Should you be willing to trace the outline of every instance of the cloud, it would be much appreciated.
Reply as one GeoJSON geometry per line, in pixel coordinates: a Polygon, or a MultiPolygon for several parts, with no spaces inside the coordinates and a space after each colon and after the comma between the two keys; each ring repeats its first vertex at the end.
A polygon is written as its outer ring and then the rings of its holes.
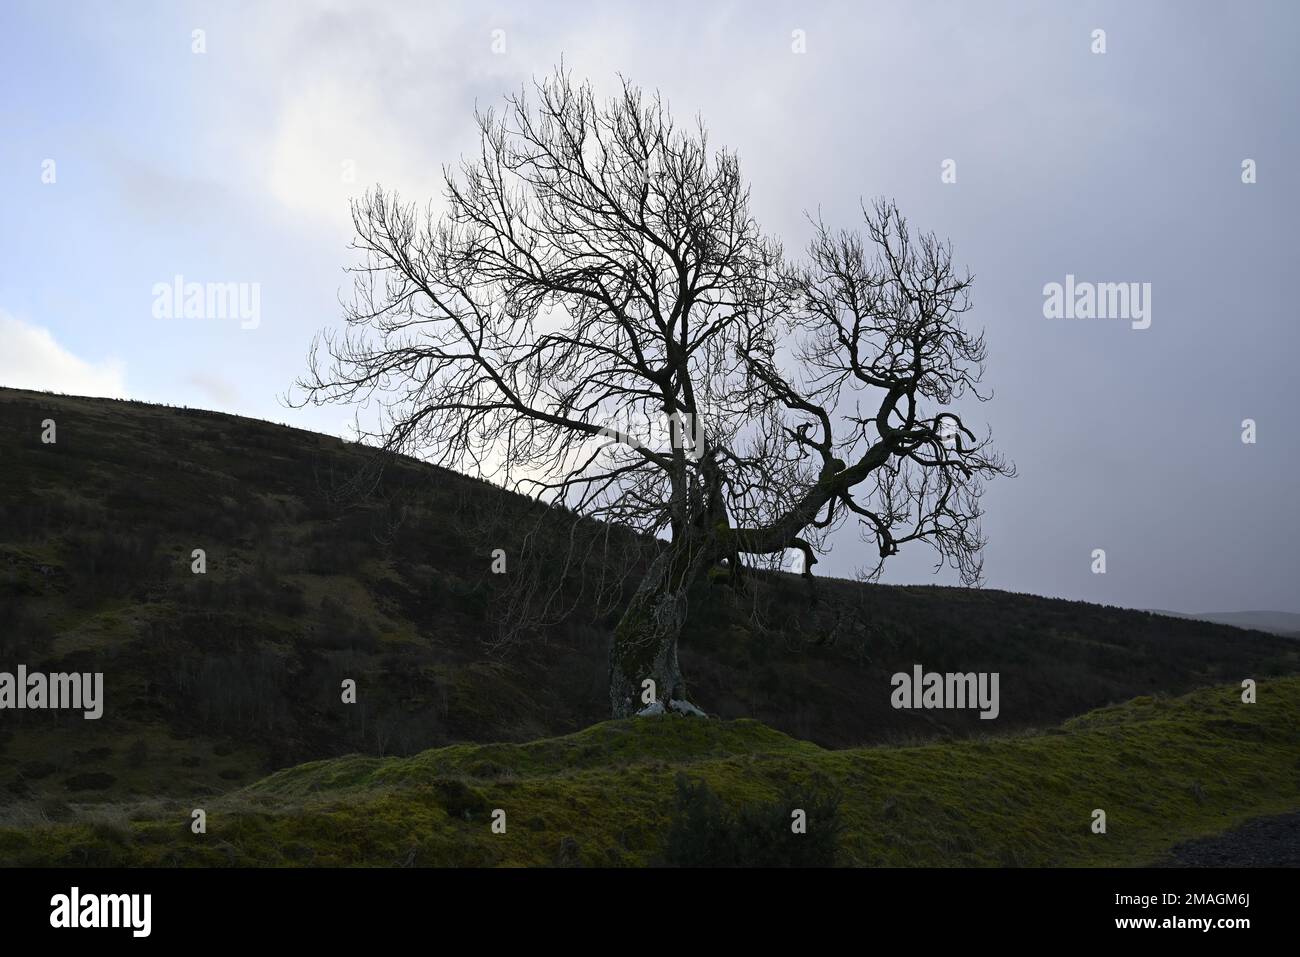
{"type": "Polygon", "coordinates": [[[475,142],[466,136],[472,119],[467,104],[498,84],[480,87],[480,81],[506,71],[508,58],[491,56],[488,25],[471,28],[477,43],[467,45],[466,13],[419,4],[378,7],[351,2],[331,2],[310,6],[276,5],[228,12],[229,22],[214,25],[214,33],[240,38],[241,68],[212,106],[210,133],[236,161],[225,170],[244,184],[260,184],[282,209],[351,235],[349,201],[379,181],[423,203],[441,193],[441,167],[475,142]]]}
{"type": "Polygon", "coordinates": [[[319,215],[351,225],[349,200],[377,181],[408,187],[414,198],[434,196],[439,189],[436,164],[418,162],[406,138],[385,121],[382,102],[376,92],[325,79],[317,86],[285,103],[278,127],[266,152],[268,184],[274,198],[291,210],[319,215]]]}
{"type": "Polygon", "coordinates": [[[236,406],[240,397],[237,389],[220,376],[205,372],[195,372],[186,377],[185,383],[195,388],[208,397],[228,408],[236,406]]]}
{"type": "Polygon", "coordinates": [[[23,322],[0,309],[0,340],[6,345],[0,352],[0,385],[23,389],[44,390],[76,395],[117,398],[126,398],[125,365],[119,360],[107,359],[97,363],[88,362],[74,355],[58,343],[48,329],[23,322]]]}
{"type": "MultiPolygon", "coordinates": [[[[693,55],[685,64],[665,68],[657,44],[647,49],[645,30],[653,25],[654,15],[628,10],[623,15],[560,17],[523,6],[486,15],[450,5],[401,2],[379,6],[354,0],[330,0],[312,5],[277,4],[227,8],[222,22],[213,21],[208,36],[239,37],[240,65],[203,107],[212,156],[221,156],[231,191],[259,185],[278,208],[303,219],[309,229],[332,228],[352,237],[349,201],[377,183],[400,192],[404,200],[442,205],[443,165],[477,157],[479,144],[473,109],[503,109],[503,97],[550,73],[562,58],[577,80],[590,80],[601,97],[615,93],[620,68],[635,82],[652,89],[669,80],[683,98],[682,119],[694,112],[691,77],[712,89],[727,88],[726,103],[746,95],[763,114],[757,121],[767,125],[770,112],[789,113],[777,101],[791,92],[778,85],[756,98],[744,77],[709,64],[732,46],[740,12],[715,12],[662,39],[693,55]]],[[[789,59],[784,39],[776,47],[789,59]]]]}

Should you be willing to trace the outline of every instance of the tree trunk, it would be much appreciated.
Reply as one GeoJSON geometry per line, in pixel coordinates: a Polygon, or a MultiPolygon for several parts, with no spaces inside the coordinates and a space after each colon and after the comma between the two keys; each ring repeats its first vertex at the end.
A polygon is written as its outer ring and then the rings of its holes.
{"type": "Polygon", "coordinates": [[[677,641],[687,617],[687,594],[705,561],[703,551],[671,545],[655,558],[615,629],[610,652],[610,695],[613,718],[630,717],[645,707],[643,683],[647,678],[655,682],[655,699],[667,709],[672,701],[686,701],[685,686],[677,659],[677,641]]]}

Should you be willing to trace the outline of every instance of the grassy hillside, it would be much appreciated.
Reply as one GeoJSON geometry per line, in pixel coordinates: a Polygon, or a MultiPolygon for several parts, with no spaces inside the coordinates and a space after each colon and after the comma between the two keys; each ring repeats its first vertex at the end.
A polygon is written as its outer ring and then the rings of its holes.
{"type": "MultiPolygon", "coordinates": [[[[490,645],[507,577],[490,574],[492,548],[519,555],[522,529],[537,521],[537,505],[454,473],[406,460],[393,462],[362,496],[350,484],[373,453],[328,437],[218,413],[0,389],[0,670],[104,671],[107,703],[99,722],[64,713],[8,711],[0,715],[0,803],[63,803],[222,794],[291,764],[344,754],[409,755],[461,741],[526,741],[571,733],[606,718],[606,644],[613,618],[593,606],[587,566],[572,568],[563,584],[576,613],[503,649],[490,645]],[[341,703],[340,683],[357,681],[357,704],[341,703]],[[42,420],[57,423],[57,443],[41,443],[42,420]],[[206,550],[207,574],[190,571],[195,548],[206,550]]],[[[694,600],[681,654],[694,701],[724,718],[746,717],[828,748],[938,740],[1051,726],[1081,712],[1131,698],[1298,671],[1296,642],[1209,623],[1000,592],[823,581],[813,590],[792,576],[768,575],[748,598],[715,584],[694,600]],[[1000,671],[1002,712],[996,723],[959,711],[896,711],[889,706],[889,676],[919,663],[932,670],[1000,671]]]]}
{"type": "MultiPolygon", "coordinates": [[[[706,782],[728,807],[779,801],[787,784],[806,781],[838,794],[843,830],[836,842],[836,863],[856,865],[1126,865],[1156,862],[1183,839],[1224,830],[1249,817],[1300,807],[1300,677],[1262,682],[1257,704],[1242,704],[1238,687],[1208,689],[1180,698],[1146,697],[1079,717],[1046,734],[965,740],[915,747],[829,750],[791,738],[756,722],[667,717],[601,723],[576,734],[525,744],[462,745],[431,750],[408,758],[346,757],[292,768],[205,804],[208,832],[197,836],[188,827],[193,804],[177,801],[67,811],[62,823],[11,809],[0,828],[0,863],[174,865],[646,865],[660,860],[665,836],[674,826],[674,777],[706,782]],[[1107,811],[1107,834],[1093,834],[1090,826],[1096,808],[1107,811]],[[506,811],[506,833],[491,833],[491,814],[506,811]]],[[[778,807],[774,833],[757,835],[757,842],[780,840],[789,809],[778,807]]],[[[827,823],[810,813],[809,836],[827,823]]]]}

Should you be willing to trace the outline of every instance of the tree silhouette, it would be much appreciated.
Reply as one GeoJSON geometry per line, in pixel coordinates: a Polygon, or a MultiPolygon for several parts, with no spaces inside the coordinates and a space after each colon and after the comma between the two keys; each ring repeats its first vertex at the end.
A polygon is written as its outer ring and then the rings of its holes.
{"type": "Polygon", "coordinates": [[[970,584],[981,578],[981,480],[1013,469],[968,428],[953,404],[968,393],[980,400],[985,341],[962,327],[971,279],[952,268],[950,248],[930,235],[914,237],[892,202],[862,207],[866,235],[832,230],[819,220],[806,257],[794,262],[755,223],[735,153],[711,150],[702,122],[679,128],[662,100],[623,81],[620,93],[604,103],[562,68],[496,110],[479,113],[480,153],[445,172],[445,211],[420,210],[379,187],[352,204],[359,264],[344,332],[318,335],[302,385],[310,402],[377,400],[385,418],[374,436],[384,447],[478,474],[558,506],[556,512],[633,530],[658,544],[614,631],[610,652],[610,699],[615,717],[639,711],[647,678],[665,706],[689,709],[676,651],[693,586],[707,569],[728,575],[795,550],[808,576],[829,531],[855,520],[873,551],[868,578],[906,542],[925,541],[970,584]]]}

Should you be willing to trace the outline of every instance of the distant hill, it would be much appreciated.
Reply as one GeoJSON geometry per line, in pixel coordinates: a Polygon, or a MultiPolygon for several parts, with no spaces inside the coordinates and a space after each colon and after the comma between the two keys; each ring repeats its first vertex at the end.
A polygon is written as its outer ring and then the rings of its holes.
{"type": "Polygon", "coordinates": [[[1214,612],[1197,614],[1162,611],[1155,611],[1156,614],[1213,622],[1239,628],[1249,629],[1292,638],[1300,638],[1300,614],[1291,612],[1271,611],[1214,612]]]}
{"type": "MultiPolygon", "coordinates": [[[[349,753],[407,755],[460,741],[523,741],[571,733],[607,718],[606,643],[616,612],[594,610],[586,588],[591,569],[578,564],[564,581],[576,613],[503,649],[490,644],[505,579],[490,572],[493,547],[514,556],[541,506],[464,476],[409,460],[395,461],[361,498],[347,484],[374,453],[335,438],[221,413],[0,389],[0,670],[104,671],[107,701],[102,720],[49,711],[0,711],[0,801],[87,801],[228,791],[282,767],[349,753]],[[357,704],[340,703],[343,680],[357,682],[357,704]],[[42,420],[56,421],[57,443],[41,443],[42,420]],[[191,572],[193,549],[206,551],[206,575],[191,572]]],[[[1206,622],[997,591],[877,586],[767,574],[748,597],[716,584],[694,597],[680,655],[694,701],[723,718],[750,718],[829,748],[940,739],[1056,725],[1070,716],[1130,698],[1300,671],[1295,642],[1206,622]],[[889,706],[890,676],[918,664],[939,671],[999,671],[1002,717],[988,723],[965,711],[896,711],[889,706]]]]}

